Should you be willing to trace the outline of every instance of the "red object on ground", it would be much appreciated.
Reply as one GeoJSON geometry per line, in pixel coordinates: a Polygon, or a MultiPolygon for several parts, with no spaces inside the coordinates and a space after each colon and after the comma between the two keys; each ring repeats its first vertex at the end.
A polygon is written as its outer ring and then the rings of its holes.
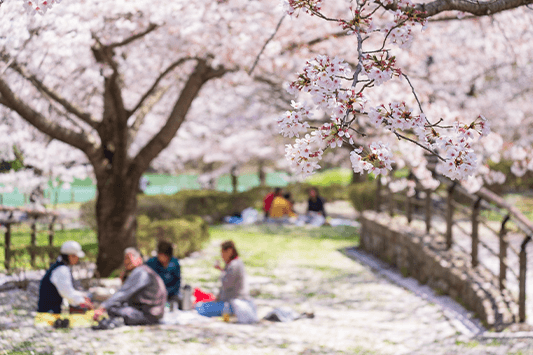
{"type": "Polygon", "coordinates": [[[195,288],[194,293],[195,300],[194,302],[195,304],[199,302],[206,302],[215,301],[216,299],[216,297],[212,294],[201,291],[199,288],[195,288]]]}

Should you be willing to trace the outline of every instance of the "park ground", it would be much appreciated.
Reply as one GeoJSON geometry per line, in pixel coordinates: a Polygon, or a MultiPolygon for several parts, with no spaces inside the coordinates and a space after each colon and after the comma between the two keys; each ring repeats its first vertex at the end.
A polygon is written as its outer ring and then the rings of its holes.
{"type": "Polygon", "coordinates": [[[35,327],[33,321],[36,298],[36,285],[25,290],[13,290],[0,293],[0,324],[11,324],[0,328],[0,354],[433,354],[533,354],[533,339],[503,339],[497,340],[465,335],[440,307],[391,282],[368,267],[347,257],[342,250],[358,244],[357,229],[345,226],[308,229],[273,228],[262,226],[240,227],[219,226],[211,228],[211,240],[204,249],[181,261],[184,282],[210,292],[216,292],[219,273],[212,265],[218,257],[220,241],[234,239],[245,264],[260,318],[276,307],[288,307],[297,312],[313,313],[314,317],[283,323],[263,321],[254,325],[226,324],[220,319],[201,320],[192,317],[187,324],[162,325],[141,327],[124,327],[113,330],[96,331],[86,328],[55,330],[50,327],[35,327]]]}

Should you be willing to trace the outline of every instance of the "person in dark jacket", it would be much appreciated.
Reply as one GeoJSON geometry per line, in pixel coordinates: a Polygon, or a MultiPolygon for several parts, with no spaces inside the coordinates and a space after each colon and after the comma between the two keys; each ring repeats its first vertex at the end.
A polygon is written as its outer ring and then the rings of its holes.
{"type": "Polygon", "coordinates": [[[181,280],[180,265],[178,259],[173,256],[173,247],[171,243],[164,240],[158,241],[157,252],[157,256],[150,259],[145,263],[154,270],[162,279],[164,281],[167,292],[167,300],[172,304],[174,301],[181,305],[181,299],[180,288],[181,280]]]}
{"type": "Polygon", "coordinates": [[[76,265],[85,254],[82,250],[80,244],[74,241],[67,241],[61,246],[60,255],[47,271],[40,282],[37,312],[43,312],[57,314],[61,313],[61,305],[65,297],[71,307],[78,307],[86,309],[92,309],[93,305],[84,292],[76,290],[73,285],[74,284],[72,274],[69,266],[76,265]]]}
{"type": "Polygon", "coordinates": [[[131,271],[120,289],[107,300],[103,302],[99,308],[95,310],[94,319],[98,320],[106,311],[110,318],[101,320],[93,329],[110,329],[122,324],[131,325],[142,325],[157,324],[164,314],[164,309],[167,299],[167,293],[165,285],[162,279],[153,269],[148,266],[143,264],[142,256],[138,250],[134,248],[127,248],[124,252],[124,266],[127,271],[131,271]]]}
{"type": "Polygon", "coordinates": [[[309,195],[307,213],[311,212],[315,212],[322,215],[325,219],[326,215],[326,212],[324,207],[324,203],[323,199],[319,196],[318,190],[313,187],[308,190],[309,195]]]}
{"type": "Polygon", "coordinates": [[[323,225],[325,223],[326,213],[324,206],[324,201],[319,195],[318,191],[315,187],[311,187],[308,191],[309,196],[307,212],[305,218],[305,223],[308,223],[317,226],[323,225]]]}

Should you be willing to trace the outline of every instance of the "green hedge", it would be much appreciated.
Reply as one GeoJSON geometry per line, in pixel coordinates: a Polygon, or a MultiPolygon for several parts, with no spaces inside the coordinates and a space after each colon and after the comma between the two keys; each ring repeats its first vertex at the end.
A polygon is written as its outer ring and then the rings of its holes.
{"type": "Polygon", "coordinates": [[[377,187],[375,181],[369,181],[349,186],[349,199],[355,209],[361,212],[365,210],[372,209],[375,207],[376,193],[377,187]]]}
{"type": "Polygon", "coordinates": [[[176,257],[181,258],[185,257],[196,251],[201,250],[204,243],[209,239],[208,225],[200,216],[186,216],[182,218],[175,219],[150,221],[149,217],[142,215],[138,217],[137,241],[139,249],[146,255],[150,255],[151,252],[156,249],[158,240],[167,240],[174,244],[174,253],[176,257]]]}
{"type": "MultiPolygon", "coordinates": [[[[137,216],[145,215],[152,221],[177,219],[183,216],[192,215],[200,216],[210,223],[218,223],[226,216],[241,212],[246,208],[250,207],[261,210],[263,206],[263,199],[266,194],[272,191],[273,187],[256,187],[247,191],[236,194],[211,190],[183,190],[173,195],[139,195],[137,216]]],[[[350,199],[350,186],[332,184],[331,186],[318,187],[319,193],[327,202],[350,199]]],[[[95,200],[82,203],[80,211],[80,218],[82,222],[92,229],[96,231],[95,206],[95,200]]],[[[297,202],[308,201],[308,189],[314,186],[306,183],[294,183],[282,188],[286,192],[291,192],[293,200],[297,202]]]]}
{"type": "Polygon", "coordinates": [[[138,197],[138,215],[146,215],[152,220],[166,220],[178,218],[187,215],[194,215],[201,216],[213,222],[221,221],[224,216],[230,215],[240,212],[246,208],[254,205],[254,201],[250,198],[251,194],[242,193],[236,194],[210,190],[184,190],[172,195],[143,195],[138,197]]]}

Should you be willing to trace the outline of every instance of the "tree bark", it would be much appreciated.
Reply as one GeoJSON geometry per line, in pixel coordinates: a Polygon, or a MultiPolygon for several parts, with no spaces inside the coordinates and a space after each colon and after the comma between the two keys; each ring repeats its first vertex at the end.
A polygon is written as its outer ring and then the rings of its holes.
{"type": "Polygon", "coordinates": [[[98,246],[97,269],[98,273],[102,278],[110,275],[112,271],[120,267],[123,263],[123,251],[128,247],[132,247],[136,246],[135,234],[137,225],[136,221],[137,197],[139,179],[133,176],[121,176],[117,174],[109,174],[107,177],[98,179],[97,184],[98,193],[96,207],[96,214],[98,230],[98,246]]]}
{"type": "Polygon", "coordinates": [[[264,170],[264,162],[263,160],[259,160],[258,165],[258,175],[260,183],[260,186],[266,186],[266,174],[264,170]]]}
{"type": "Polygon", "coordinates": [[[528,5],[533,3],[533,0],[505,0],[485,1],[481,2],[477,1],[461,0],[436,0],[423,4],[418,4],[414,7],[418,10],[426,12],[425,17],[431,17],[445,11],[462,11],[477,16],[488,16],[497,13],[528,5]]]}

